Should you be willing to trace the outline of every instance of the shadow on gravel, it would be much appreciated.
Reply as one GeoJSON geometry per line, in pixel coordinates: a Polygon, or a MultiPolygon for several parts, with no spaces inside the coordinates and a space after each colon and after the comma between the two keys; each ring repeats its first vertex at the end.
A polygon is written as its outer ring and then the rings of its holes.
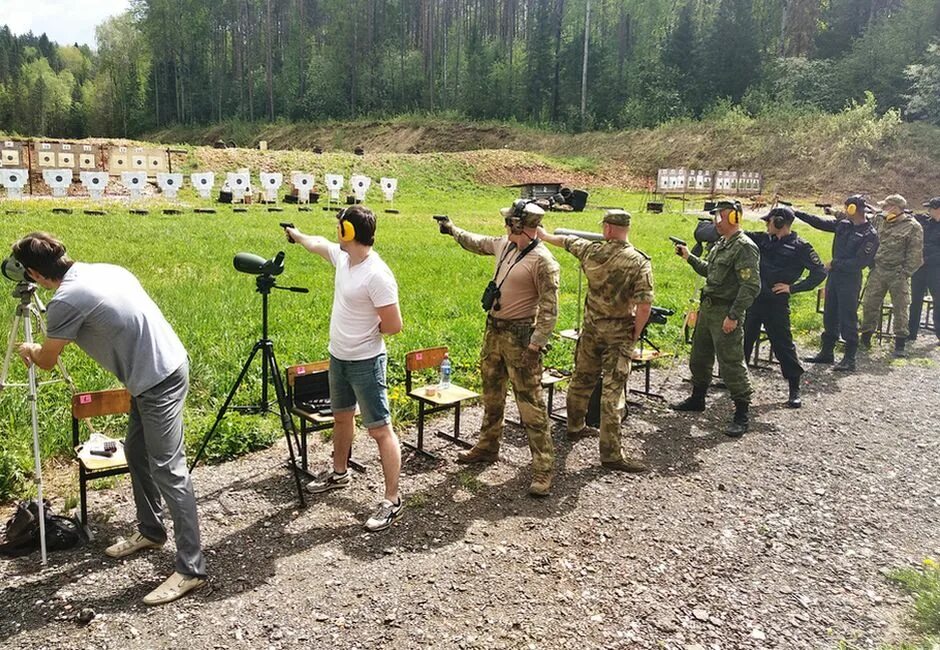
{"type": "MultiPolygon", "coordinates": [[[[292,482],[279,472],[270,472],[258,481],[232,483],[230,489],[261,497],[249,506],[255,519],[231,534],[207,546],[214,578],[212,588],[195,597],[206,600],[225,600],[253,590],[276,575],[278,562],[284,558],[313,551],[319,547],[341,545],[344,553],[362,561],[380,560],[390,553],[400,556],[428,553],[466,539],[469,528],[479,521],[494,522],[510,517],[530,519],[532,528],[542,525],[538,521],[562,516],[576,507],[580,489],[603,474],[598,466],[557,475],[552,496],[540,499],[526,496],[531,473],[528,464],[514,467],[511,478],[492,484],[479,479],[489,466],[461,467],[446,461],[435,466],[440,480],[418,491],[406,494],[406,513],[390,530],[374,534],[367,533],[361,526],[367,514],[360,499],[342,490],[322,495],[316,501],[308,497],[308,511],[320,507],[328,507],[356,514],[360,522],[318,525],[300,530],[292,482]]],[[[508,425],[504,435],[504,445],[528,444],[522,431],[508,425]]],[[[571,443],[556,442],[556,467],[564,467],[571,443]]],[[[121,596],[137,601],[146,592],[142,588],[139,593],[129,593],[121,596]]]]}
{"type": "MultiPolygon", "coordinates": [[[[26,630],[37,630],[49,625],[61,625],[66,622],[40,609],[39,603],[35,601],[37,594],[48,604],[58,590],[73,586],[86,576],[94,574],[103,591],[107,590],[107,570],[123,571],[123,561],[109,558],[102,551],[116,539],[131,532],[92,515],[96,539],[81,547],[65,551],[49,552],[47,567],[40,572],[38,552],[22,558],[11,559],[16,574],[24,576],[39,574],[43,578],[26,582],[19,586],[0,588],[0,599],[3,603],[0,613],[0,643],[26,630]],[[14,620],[19,626],[12,625],[14,620]]],[[[90,608],[97,613],[113,613],[147,609],[140,600],[164,579],[156,578],[151,581],[140,583],[116,593],[111,591],[98,597],[82,598],[80,607],[70,613],[74,617],[81,609],[90,608]]],[[[167,575],[172,571],[176,546],[171,541],[163,550],[150,552],[146,559],[154,564],[156,574],[167,575]]],[[[70,622],[78,629],[83,627],[72,618],[70,622]]]]}

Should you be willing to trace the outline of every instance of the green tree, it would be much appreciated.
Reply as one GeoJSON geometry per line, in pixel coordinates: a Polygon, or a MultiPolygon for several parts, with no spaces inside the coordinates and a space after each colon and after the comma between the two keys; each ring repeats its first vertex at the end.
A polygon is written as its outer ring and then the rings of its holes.
{"type": "Polygon", "coordinates": [[[132,13],[128,12],[111,18],[96,28],[100,70],[107,77],[109,94],[109,115],[112,132],[116,132],[126,137],[142,129],[145,124],[142,119],[148,77],[150,72],[150,56],[142,34],[137,28],[132,13]]]}

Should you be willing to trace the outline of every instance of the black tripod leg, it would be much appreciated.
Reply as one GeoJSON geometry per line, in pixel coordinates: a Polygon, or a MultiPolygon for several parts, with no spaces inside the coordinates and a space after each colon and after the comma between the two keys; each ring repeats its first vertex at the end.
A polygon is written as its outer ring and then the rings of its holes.
{"type": "Polygon", "coordinates": [[[225,414],[240,385],[247,373],[256,355],[264,346],[264,341],[258,341],[254,346],[238,377],[221,408],[213,425],[202,441],[197,453],[190,464],[189,471],[192,472],[200,459],[209,441],[212,437],[225,414]]]}
{"type": "Polygon", "coordinates": [[[304,493],[294,451],[294,442],[297,436],[293,418],[290,413],[283,381],[279,371],[274,352],[272,343],[267,340],[263,354],[267,371],[274,386],[281,422],[289,452],[290,467],[295,481],[300,507],[306,507],[304,493]]]}

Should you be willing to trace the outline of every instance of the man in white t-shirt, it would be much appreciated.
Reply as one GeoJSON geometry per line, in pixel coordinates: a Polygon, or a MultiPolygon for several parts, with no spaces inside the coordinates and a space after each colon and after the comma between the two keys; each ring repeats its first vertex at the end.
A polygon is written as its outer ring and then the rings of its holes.
{"type": "Polygon", "coordinates": [[[376,221],[374,213],[364,206],[357,205],[339,212],[337,225],[338,245],[318,236],[307,235],[292,227],[284,228],[288,237],[335,266],[334,297],[331,315],[329,348],[330,358],[329,376],[331,404],[334,420],[333,443],[333,469],[325,472],[307,486],[308,491],[317,494],[349,486],[351,479],[348,463],[355,427],[355,413],[358,404],[363,424],[378,445],[385,481],[385,498],[366,524],[367,530],[376,531],[387,529],[402,511],[403,503],[399,491],[401,457],[399,441],[392,427],[386,380],[387,356],[383,335],[394,335],[402,330],[402,320],[398,302],[398,287],[391,270],[373,249],[376,221]]]}

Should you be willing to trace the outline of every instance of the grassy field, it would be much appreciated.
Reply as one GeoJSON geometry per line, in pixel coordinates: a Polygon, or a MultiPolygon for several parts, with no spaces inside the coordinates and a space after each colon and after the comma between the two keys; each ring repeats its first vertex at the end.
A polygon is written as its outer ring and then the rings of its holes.
{"type": "MultiPolygon", "coordinates": [[[[219,205],[217,215],[194,214],[190,209],[203,203],[185,191],[181,202],[187,208],[182,215],[162,215],[162,201],[146,200],[149,216],[130,215],[126,203],[105,203],[106,216],[83,215],[82,208],[93,207],[88,200],[68,199],[74,214],[51,214],[64,200],[5,201],[1,208],[0,241],[5,247],[30,230],[46,230],[62,238],[74,260],[122,264],[137,275],[178,332],[192,359],[192,387],[186,414],[188,443],[191,447],[203,438],[261,329],[261,297],[255,291],[254,277],[234,271],[232,255],[245,250],[267,258],[286,250],[286,270],[277,283],[310,288],[307,295],[275,291],[271,297],[271,334],[281,366],[326,358],[333,283],[332,267],[285,241],[277,222],[290,220],[304,231],[334,238],[335,216],[316,207],[309,213],[287,205],[283,213],[269,213],[264,206],[252,206],[247,214],[219,205]]],[[[484,322],[478,299],[492,272],[493,259],[476,257],[438,233],[432,214],[449,214],[459,226],[490,235],[504,232],[497,208],[511,202],[514,190],[479,186],[466,179],[410,187],[405,169],[396,216],[380,213],[377,249],[398,277],[405,331],[388,340],[390,380],[394,416],[398,425],[410,422],[415,411],[404,393],[403,357],[408,350],[442,344],[450,346],[456,383],[478,387],[477,363],[484,322]]],[[[680,203],[669,203],[665,214],[647,214],[640,210],[643,195],[603,189],[592,193],[590,209],[580,214],[552,213],[546,217],[546,226],[598,231],[599,206],[623,206],[635,213],[632,241],[653,258],[657,304],[678,311],[665,326],[651,327],[651,337],[667,351],[683,354],[682,316],[700,283],[689,267],[674,255],[666,236],[673,234],[690,240],[697,217],[680,213],[680,203]]],[[[11,387],[0,393],[0,500],[25,492],[31,471],[29,410],[23,389],[11,387]]],[[[70,446],[69,395],[62,384],[43,387],[40,396],[40,424],[44,459],[66,454],[70,446]]],[[[209,454],[220,459],[268,444],[279,435],[276,419],[229,415],[209,454]]],[[[114,386],[116,381],[74,346],[68,346],[63,358],[79,390],[93,390],[114,386]]],[[[578,271],[573,256],[553,248],[562,268],[559,330],[576,326],[578,271]]],[[[794,328],[803,332],[819,327],[814,296],[804,294],[795,300],[794,328]]],[[[571,345],[556,341],[547,358],[551,366],[571,367],[571,345]]],[[[252,371],[235,403],[256,402],[261,366],[252,371]]],[[[10,297],[0,301],[0,321],[8,333],[16,301],[10,297]]],[[[828,260],[829,237],[801,228],[828,260]]],[[[15,362],[10,381],[23,381],[26,372],[15,362]]],[[[379,212],[383,207],[377,190],[370,201],[379,212]]],[[[747,227],[760,230],[764,225],[756,220],[747,227]]]]}

